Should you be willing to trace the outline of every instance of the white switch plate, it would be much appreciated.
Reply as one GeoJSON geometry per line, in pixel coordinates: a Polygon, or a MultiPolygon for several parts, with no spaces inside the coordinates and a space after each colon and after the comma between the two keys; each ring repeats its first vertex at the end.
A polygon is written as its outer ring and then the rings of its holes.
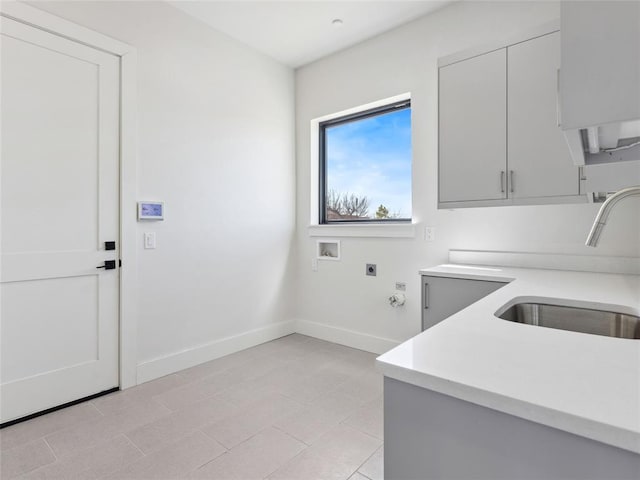
{"type": "Polygon", "coordinates": [[[154,232],[145,232],[144,235],[144,248],[147,249],[155,249],[156,247],[156,233],[154,232]]]}
{"type": "Polygon", "coordinates": [[[311,268],[313,272],[317,272],[318,270],[318,259],[316,258],[312,258],[311,263],[311,268]]]}
{"type": "Polygon", "coordinates": [[[430,226],[426,226],[425,229],[425,237],[424,235],[425,240],[429,242],[433,242],[435,239],[435,227],[430,226]]]}

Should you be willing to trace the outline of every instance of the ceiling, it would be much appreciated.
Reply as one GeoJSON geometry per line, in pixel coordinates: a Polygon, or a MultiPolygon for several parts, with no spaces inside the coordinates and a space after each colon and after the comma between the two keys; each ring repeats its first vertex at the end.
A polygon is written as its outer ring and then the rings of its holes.
{"type": "Polygon", "coordinates": [[[419,0],[397,0],[375,1],[366,0],[344,1],[318,0],[260,1],[238,0],[231,1],[203,0],[199,1],[170,1],[171,4],[205,23],[291,67],[295,68],[365,40],[435,10],[453,1],[419,0]],[[342,20],[342,25],[336,26],[331,23],[336,19],[342,20]]]}

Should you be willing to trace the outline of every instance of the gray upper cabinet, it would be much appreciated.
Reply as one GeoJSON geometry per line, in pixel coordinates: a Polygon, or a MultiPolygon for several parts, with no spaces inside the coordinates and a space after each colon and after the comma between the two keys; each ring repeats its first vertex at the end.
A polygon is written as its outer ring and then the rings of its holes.
{"type": "Polygon", "coordinates": [[[630,120],[640,119],[640,3],[636,1],[561,1],[562,37],[561,108],[563,129],[581,128],[630,120]]]}
{"type": "Polygon", "coordinates": [[[506,132],[506,49],[501,49],[441,68],[439,74],[440,95],[439,106],[440,141],[439,166],[439,194],[440,202],[499,199],[505,198],[506,132]]]}
{"type": "MultiPolygon", "coordinates": [[[[618,162],[640,162],[640,70],[640,1],[613,1],[561,1],[561,29],[560,113],[561,124],[572,152],[573,161],[577,165],[595,166],[601,164],[613,165],[618,162]]],[[[640,168],[636,166],[630,177],[617,176],[618,189],[638,184],[640,180],[640,168]]],[[[597,182],[590,181],[591,187],[601,188],[597,182]]]]}
{"type": "Polygon", "coordinates": [[[499,46],[488,47],[484,52],[480,49],[439,59],[439,208],[525,204],[573,203],[586,202],[586,195],[580,195],[580,170],[573,162],[568,146],[559,125],[558,71],[560,67],[560,35],[556,29],[548,25],[499,46]]]}
{"type": "Polygon", "coordinates": [[[526,198],[579,195],[579,183],[578,170],[573,163],[564,135],[558,125],[557,73],[560,67],[560,33],[556,32],[508,47],[507,51],[508,65],[508,143],[509,194],[513,199],[526,198]]]}

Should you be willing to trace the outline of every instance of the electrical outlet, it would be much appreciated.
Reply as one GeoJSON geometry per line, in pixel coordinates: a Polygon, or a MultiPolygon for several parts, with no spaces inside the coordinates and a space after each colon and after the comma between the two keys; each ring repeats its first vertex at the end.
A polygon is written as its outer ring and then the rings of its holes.
{"type": "Polygon", "coordinates": [[[426,226],[425,229],[425,235],[424,237],[427,242],[433,242],[435,239],[435,227],[430,226],[426,226]]]}
{"type": "Polygon", "coordinates": [[[366,264],[366,275],[369,276],[376,276],[377,274],[377,265],[375,264],[366,264]]]}
{"type": "Polygon", "coordinates": [[[396,282],[395,285],[395,289],[402,292],[406,291],[406,283],[404,282],[396,282]]]}

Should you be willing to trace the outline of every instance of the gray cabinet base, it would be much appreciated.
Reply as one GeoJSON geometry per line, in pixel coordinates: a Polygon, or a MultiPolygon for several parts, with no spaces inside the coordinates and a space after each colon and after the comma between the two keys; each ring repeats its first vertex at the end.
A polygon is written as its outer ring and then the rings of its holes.
{"type": "Polygon", "coordinates": [[[578,480],[629,479],[637,480],[640,476],[640,455],[483,407],[386,377],[384,381],[384,478],[392,480],[470,479],[513,480],[519,479],[554,480],[574,479],[578,480]]]}
{"type": "Polygon", "coordinates": [[[422,330],[429,328],[488,295],[506,284],[505,282],[486,281],[422,275],[422,330]]]}

